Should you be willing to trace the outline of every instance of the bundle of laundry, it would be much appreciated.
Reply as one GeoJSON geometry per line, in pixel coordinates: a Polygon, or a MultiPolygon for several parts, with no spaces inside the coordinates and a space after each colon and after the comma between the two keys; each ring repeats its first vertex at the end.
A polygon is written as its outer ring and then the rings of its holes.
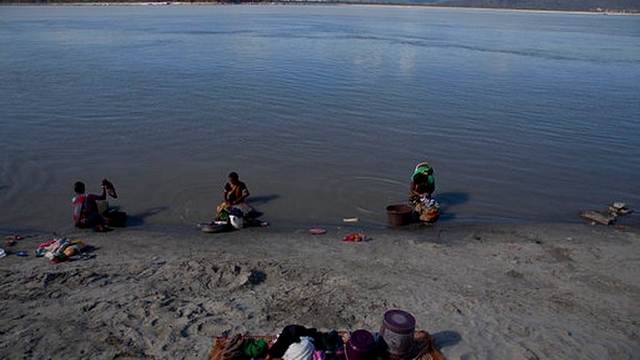
{"type": "Polygon", "coordinates": [[[55,263],[60,262],[88,258],[92,257],[88,252],[91,248],[90,246],[86,245],[80,240],[70,240],[66,238],[59,238],[51,241],[39,244],[36,248],[35,253],[37,257],[44,257],[55,263]]]}

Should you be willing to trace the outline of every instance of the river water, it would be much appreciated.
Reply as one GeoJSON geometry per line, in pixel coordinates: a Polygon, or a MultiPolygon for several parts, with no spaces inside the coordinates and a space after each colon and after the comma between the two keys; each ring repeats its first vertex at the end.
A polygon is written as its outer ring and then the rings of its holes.
{"type": "Polygon", "coordinates": [[[252,202],[274,226],[341,226],[343,217],[359,217],[361,226],[384,227],[386,222],[385,205],[405,202],[412,170],[417,162],[431,161],[437,180],[436,196],[443,206],[442,222],[576,221],[579,209],[603,209],[614,199],[640,206],[640,17],[553,13],[369,6],[1,6],[0,17],[0,229],[35,229],[58,231],[70,228],[72,186],[77,179],[86,182],[89,190],[97,193],[102,176],[114,182],[121,197],[110,203],[131,214],[136,225],[187,228],[208,219],[219,201],[228,172],[237,171],[250,188],[252,202]]]}

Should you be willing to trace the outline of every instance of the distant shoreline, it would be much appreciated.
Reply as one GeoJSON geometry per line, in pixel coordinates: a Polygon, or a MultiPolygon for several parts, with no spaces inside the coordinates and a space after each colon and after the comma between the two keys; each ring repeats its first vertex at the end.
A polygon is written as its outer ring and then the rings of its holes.
{"type": "Polygon", "coordinates": [[[529,9],[491,7],[472,7],[454,6],[407,4],[343,3],[315,2],[252,2],[236,3],[214,2],[192,2],[176,1],[114,2],[50,2],[46,3],[4,2],[0,2],[1,6],[348,6],[371,7],[414,7],[435,9],[442,10],[461,10],[484,11],[504,11],[517,12],[550,13],[581,14],[586,15],[640,15],[640,11],[636,10],[626,11],[603,11],[569,10],[529,9]]]}

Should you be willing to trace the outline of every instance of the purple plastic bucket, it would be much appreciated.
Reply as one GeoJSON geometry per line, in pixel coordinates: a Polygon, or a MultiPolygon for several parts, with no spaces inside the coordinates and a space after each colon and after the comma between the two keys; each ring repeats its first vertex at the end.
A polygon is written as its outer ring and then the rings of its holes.
{"type": "Polygon", "coordinates": [[[380,333],[380,335],[386,344],[389,354],[399,356],[406,356],[411,352],[414,340],[415,324],[415,318],[406,311],[396,309],[387,311],[384,315],[380,333]]]}
{"type": "Polygon", "coordinates": [[[355,330],[351,335],[345,347],[345,354],[347,360],[368,360],[372,359],[375,345],[375,340],[373,336],[369,331],[365,330],[355,330]]]}

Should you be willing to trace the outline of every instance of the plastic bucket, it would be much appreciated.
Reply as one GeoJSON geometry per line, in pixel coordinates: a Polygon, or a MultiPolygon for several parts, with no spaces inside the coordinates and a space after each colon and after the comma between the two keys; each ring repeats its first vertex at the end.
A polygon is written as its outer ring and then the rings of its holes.
{"type": "Polygon", "coordinates": [[[345,350],[346,360],[368,360],[372,358],[375,342],[374,336],[370,332],[366,330],[357,330],[351,334],[350,338],[345,345],[345,350]]]}
{"type": "Polygon", "coordinates": [[[411,353],[414,338],[415,324],[415,318],[409,313],[405,311],[397,309],[387,311],[384,315],[382,325],[380,330],[380,334],[386,345],[389,354],[404,357],[411,353]]]}
{"type": "Polygon", "coordinates": [[[387,222],[388,227],[397,227],[407,225],[411,222],[411,215],[413,211],[411,207],[405,204],[397,204],[395,205],[390,205],[386,207],[388,223],[387,222]]]}

